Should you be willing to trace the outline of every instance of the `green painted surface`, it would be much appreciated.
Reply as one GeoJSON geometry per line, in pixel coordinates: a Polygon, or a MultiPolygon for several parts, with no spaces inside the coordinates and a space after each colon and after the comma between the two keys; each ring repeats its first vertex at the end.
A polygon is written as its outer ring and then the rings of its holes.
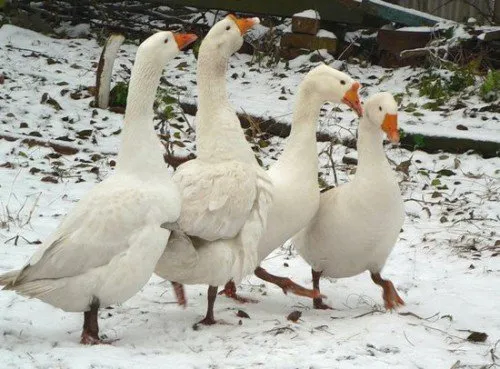
{"type": "Polygon", "coordinates": [[[170,4],[177,5],[191,6],[199,8],[212,9],[220,9],[237,12],[245,12],[259,14],[270,14],[280,16],[289,16],[306,9],[314,9],[318,11],[322,19],[337,22],[356,24],[362,23],[363,19],[363,15],[359,8],[359,3],[353,0],[155,0],[159,3],[166,5],[170,4]]]}
{"type": "Polygon", "coordinates": [[[432,15],[424,13],[418,13],[411,9],[400,7],[396,7],[389,5],[381,4],[377,1],[363,0],[361,10],[366,13],[389,21],[395,22],[409,26],[431,26],[437,23],[440,19],[432,15]]]}

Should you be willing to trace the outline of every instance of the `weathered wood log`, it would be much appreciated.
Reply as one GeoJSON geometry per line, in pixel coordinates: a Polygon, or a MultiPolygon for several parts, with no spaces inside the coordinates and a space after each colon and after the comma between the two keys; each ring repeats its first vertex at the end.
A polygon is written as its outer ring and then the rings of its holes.
{"type": "MultiPolygon", "coordinates": [[[[496,157],[500,155],[500,143],[494,141],[480,140],[475,140],[463,138],[436,136],[430,136],[414,133],[406,133],[401,140],[401,146],[406,149],[413,151],[417,149],[430,153],[434,153],[442,151],[454,153],[464,153],[472,150],[486,158],[496,157]],[[416,144],[421,141],[426,142],[422,148],[416,144]]],[[[285,138],[289,136],[291,128],[290,124],[272,119],[268,119],[247,114],[238,114],[242,128],[250,128],[250,122],[257,123],[261,131],[278,137],[285,138]]],[[[335,141],[349,148],[356,148],[356,141],[354,138],[346,139],[339,139],[334,135],[324,132],[317,132],[316,136],[318,142],[330,142],[335,141]]],[[[180,106],[187,114],[196,115],[197,108],[195,104],[182,102],[180,106]]]]}
{"type": "Polygon", "coordinates": [[[320,26],[320,21],[319,14],[314,11],[315,17],[308,17],[301,15],[303,13],[298,13],[292,16],[292,33],[301,33],[313,35],[316,35],[319,30],[320,26]]]}
{"type": "Polygon", "coordinates": [[[96,76],[96,106],[105,110],[109,105],[109,98],[113,66],[119,49],[126,38],[120,34],[111,34],[109,37],[104,47],[99,60],[96,76]]]}
{"type": "Polygon", "coordinates": [[[282,47],[289,48],[300,48],[312,50],[325,49],[332,53],[336,51],[337,45],[337,39],[332,37],[325,37],[307,34],[287,33],[282,36],[280,44],[282,47]]]}

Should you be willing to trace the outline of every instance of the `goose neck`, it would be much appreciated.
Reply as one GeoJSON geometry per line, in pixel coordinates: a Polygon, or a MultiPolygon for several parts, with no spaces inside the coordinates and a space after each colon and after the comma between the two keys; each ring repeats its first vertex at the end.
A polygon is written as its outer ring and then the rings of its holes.
{"type": "Polygon", "coordinates": [[[316,139],[316,129],[320,111],[323,101],[318,95],[308,93],[300,88],[298,95],[297,101],[295,105],[290,134],[286,142],[284,150],[278,162],[278,166],[285,166],[287,171],[298,170],[302,173],[304,178],[312,178],[316,181],[318,166],[318,161],[316,139]]]}
{"type": "Polygon", "coordinates": [[[370,177],[384,173],[385,170],[390,169],[383,146],[383,137],[381,133],[374,124],[368,121],[366,117],[362,117],[359,124],[357,145],[358,155],[358,167],[356,173],[356,177],[367,173],[370,177]]]}
{"type": "Polygon", "coordinates": [[[204,110],[208,110],[213,109],[214,106],[219,106],[223,103],[227,104],[226,75],[228,59],[222,56],[217,52],[208,46],[201,48],[198,58],[198,65],[197,82],[199,89],[199,109],[204,110]]]}
{"type": "Polygon", "coordinates": [[[142,172],[145,170],[155,170],[164,169],[163,154],[162,148],[154,129],[153,120],[153,106],[163,66],[149,62],[139,55],[136,59],[132,72],[128,90],[127,103],[122,134],[121,144],[118,156],[118,163],[117,170],[130,170],[134,172],[142,172]]]}

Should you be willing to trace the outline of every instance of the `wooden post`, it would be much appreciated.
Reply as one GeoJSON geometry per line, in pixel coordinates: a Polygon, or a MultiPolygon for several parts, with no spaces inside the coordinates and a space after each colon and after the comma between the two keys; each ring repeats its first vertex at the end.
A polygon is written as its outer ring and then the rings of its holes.
{"type": "Polygon", "coordinates": [[[112,34],[108,39],[104,47],[100,58],[96,75],[96,106],[103,109],[108,108],[109,102],[109,97],[112,73],[114,63],[119,49],[125,38],[120,34],[112,34]]]}

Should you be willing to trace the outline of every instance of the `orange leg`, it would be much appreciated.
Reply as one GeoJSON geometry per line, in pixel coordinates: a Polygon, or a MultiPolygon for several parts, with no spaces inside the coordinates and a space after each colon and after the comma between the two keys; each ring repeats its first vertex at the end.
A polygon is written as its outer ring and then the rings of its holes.
{"type": "Polygon", "coordinates": [[[171,282],[172,285],[174,289],[174,291],[178,305],[184,307],[184,309],[187,305],[187,300],[185,294],[184,287],[183,289],[183,284],[176,282],[171,282]]]}
{"type": "Polygon", "coordinates": [[[315,289],[311,290],[301,286],[297,284],[288,278],[275,276],[269,273],[263,268],[259,266],[255,269],[254,274],[258,277],[266,281],[274,284],[278,286],[282,289],[285,294],[292,292],[293,294],[314,299],[324,297],[320,295],[319,289],[315,289]]]}
{"type": "Polygon", "coordinates": [[[383,288],[383,297],[386,310],[392,310],[404,305],[406,304],[404,302],[398,294],[393,284],[390,280],[385,280],[381,277],[380,273],[371,273],[371,277],[374,283],[375,283],[383,288]]]}
{"type": "Polygon", "coordinates": [[[226,284],[223,290],[219,292],[219,295],[224,295],[229,298],[231,298],[241,303],[256,303],[259,301],[257,300],[245,297],[239,296],[236,291],[236,287],[234,281],[230,280],[226,284]]]}
{"type": "Polygon", "coordinates": [[[311,269],[313,282],[313,287],[314,291],[317,291],[319,296],[314,298],[313,299],[313,307],[316,309],[320,309],[324,310],[328,309],[332,309],[332,307],[328,305],[323,303],[322,298],[325,296],[320,294],[320,286],[319,288],[320,279],[322,272],[322,271],[317,272],[313,269],[311,269]]]}

